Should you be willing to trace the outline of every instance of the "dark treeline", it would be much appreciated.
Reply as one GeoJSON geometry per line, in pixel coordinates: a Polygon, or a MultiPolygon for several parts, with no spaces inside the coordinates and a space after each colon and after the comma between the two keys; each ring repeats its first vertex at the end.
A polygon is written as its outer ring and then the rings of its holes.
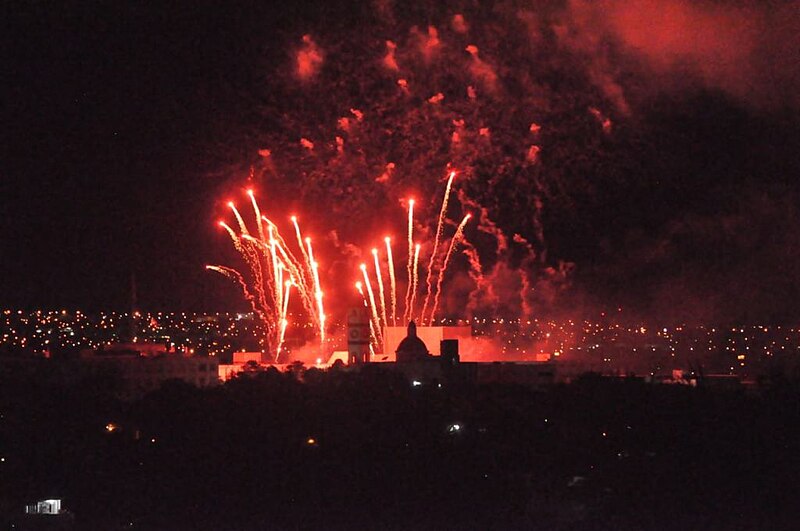
{"type": "Polygon", "coordinates": [[[3,526],[21,522],[24,504],[57,496],[74,515],[74,529],[564,529],[792,529],[800,519],[796,489],[800,463],[800,389],[787,383],[756,394],[644,383],[633,379],[608,379],[588,375],[571,384],[540,391],[510,386],[473,387],[413,386],[396,373],[371,367],[360,372],[307,370],[284,374],[271,369],[242,377],[205,391],[175,381],[131,404],[116,400],[113,377],[75,375],[50,362],[0,372],[0,507],[3,526]]]}

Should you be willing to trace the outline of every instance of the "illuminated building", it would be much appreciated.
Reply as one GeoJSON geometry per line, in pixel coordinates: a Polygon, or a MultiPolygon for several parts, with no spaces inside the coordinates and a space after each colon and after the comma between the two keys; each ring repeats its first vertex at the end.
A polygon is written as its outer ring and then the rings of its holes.
{"type": "MultiPolygon", "coordinates": [[[[433,348],[437,348],[440,344],[442,340],[459,340],[466,341],[472,338],[472,330],[470,326],[420,326],[415,328],[416,335],[425,345],[429,345],[433,348]]],[[[383,332],[384,342],[384,354],[376,357],[375,361],[394,361],[396,353],[401,343],[408,333],[407,327],[385,327],[383,332]]],[[[430,354],[435,355],[441,354],[437,351],[430,351],[430,354]]]]}
{"type": "Polygon", "coordinates": [[[56,515],[61,513],[61,499],[45,499],[32,504],[26,505],[25,510],[25,514],[48,515],[56,515]]]}
{"type": "Polygon", "coordinates": [[[265,366],[264,359],[264,354],[261,352],[242,352],[233,352],[233,363],[229,364],[218,364],[218,373],[219,379],[223,382],[228,381],[236,375],[242,372],[246,372],[250,368],[256,368],[265,366]]]}

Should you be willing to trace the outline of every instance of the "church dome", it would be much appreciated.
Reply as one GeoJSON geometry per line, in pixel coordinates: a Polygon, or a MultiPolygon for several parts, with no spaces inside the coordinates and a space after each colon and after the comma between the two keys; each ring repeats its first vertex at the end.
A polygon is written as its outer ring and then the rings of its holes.
{"type": "Polygon", "coordinates": [[[403,362],[423,360],[431,357],[425,344],[416,334],[416,325],[414,321],[411,321],[408,326],[408,334],[399,344],[396,351],[396,358],[397,362],[403,362]]]}

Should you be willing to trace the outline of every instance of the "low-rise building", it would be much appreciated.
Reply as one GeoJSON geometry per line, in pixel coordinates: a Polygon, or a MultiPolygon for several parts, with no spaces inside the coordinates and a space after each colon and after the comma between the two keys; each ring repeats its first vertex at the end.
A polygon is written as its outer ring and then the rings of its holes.
{"type": "Polygon", "coordinates": [[[142,344],[121,344],[104,350],[82,351],[81,362],[89,365],[96,370],[108,370],[116,374],[120,379],[121,388],[120,393],[124,398],[136,398],[161,387],[168,380],[179,380],[200,387],[214,386],[219,383],[218,358],[211,356],[197,356],[179,352],[169,351],[164,345],[142,344]]]}

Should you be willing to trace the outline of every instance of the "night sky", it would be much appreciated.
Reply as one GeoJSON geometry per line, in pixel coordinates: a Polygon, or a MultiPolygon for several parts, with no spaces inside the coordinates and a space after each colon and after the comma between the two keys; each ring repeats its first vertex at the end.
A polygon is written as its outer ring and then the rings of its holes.
{"type": "MultiPolygon", "coordinates": [[[[566,189],[545,197],[541,218],[548,265],[574,264],[568,285],[554,304],[558,313],[624,306],[639,316],[667,320],[779,322],[800,320],[800,82],[797,2],[640,2],[522,2],[439,5],[433,2],[410,5],[392,2],[293,5],[267,2],[156,4],[114,3],[5,4],[2,9],[2,148],[0,162],[0,307],[17,308],[127,309],[131,278],[135,274],[140,307],[149,310],[223,310],[244,308],[234,289],[202,268],[206,263],[235,260],[215,225],[227,196],[242,187],[263,140],[286,132],[291,125],[271,126],[272,109],[291,104],[280,99],[303,34],[311,34],[327,50],[322,81],[336,79],[334,48],[349,40],[370,39],[382,46],[385,39],[408,34],[411,25],[443,24],[459,11],[475,24],[504,24],[497,12],[536,13],[544,36],[561,40],[546,85],[553,93],[588,92],[614,120],[614,132],[598,141],[573,135],[543,146],[542,175],[558,175],[566,189]],[[585,74],[566,79],[566,61],[577,61],[585,74]]],[[[560,104],[550,99],[544,126],[559,119],[560,104]]],[[[581,120],[592,123],[583,105],[581,120]]]]}

